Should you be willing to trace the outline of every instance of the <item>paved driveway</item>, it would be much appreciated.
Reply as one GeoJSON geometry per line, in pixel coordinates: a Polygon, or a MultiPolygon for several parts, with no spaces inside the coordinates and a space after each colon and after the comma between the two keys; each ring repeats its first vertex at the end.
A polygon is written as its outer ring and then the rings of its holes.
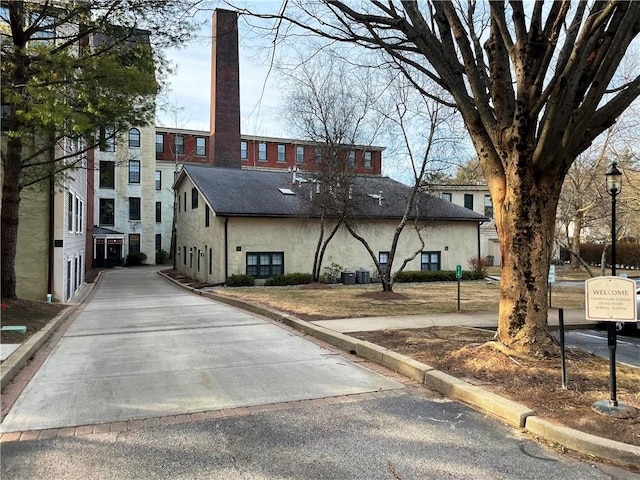
{"type": "Polygon", "coordinates": [[[154,268],[142,268],[110,270],[104,274],[89,302],[82,307],[72,325],[26,388],[0,426],[2,432],[37,430],[122,421],[246,406],[328,397],[400,388],[402,384],[366,369],[254,315],[184,292],[158,276],[154,268]]]}

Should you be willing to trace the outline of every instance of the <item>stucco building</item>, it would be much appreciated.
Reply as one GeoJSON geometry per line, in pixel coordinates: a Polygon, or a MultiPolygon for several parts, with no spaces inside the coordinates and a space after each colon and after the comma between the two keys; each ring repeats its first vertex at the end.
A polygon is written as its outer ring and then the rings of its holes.
{"type": "MultiPolygon", "coordinates": [[[[313,214],[312,202],[319,189],[330,187],[316,184],[309,178],[297,177],[286,171],[252,170],[185,165],[175,184],[178,201],[177,230],[177,267],[180,272],[192,278],[211,283],[223,283],[233,274],[249,274],[259,279],[282,273],[311,272],[320,228],[319,215],[313,214]]],[[[424,249],[406,266],[408,270],[454,269],[457,264],[467,265],[468,259],[478,255],[478,224],[487,219],[481,215],[428,194],[421,194],[410,217],[423,227],[424,249]]],[[[352,177],[349,197],[353,205],[350,221],[376,254],[380,263],[385,263],[394,231],[404,212],[410,188],[387,177],[361,175],[352,177]]],[[[324,264],[335,263],[354,271],[360,268],[374,272],[374,264],[368,252],[345,228],[341,228],[327,247],[324,264]]],[[[412,227],[408,225],[400,239],[396,258],[410,257],[419,247],[421,242],[412,227]]]]}
{"type": "Polygon", "coordinates": [[[448,185],[428,185],[425,190],[437,196],[444,200],[467,208],[487,217],[487,221],[481,224],[479,231],[480,253],[479,257],[487,258],[492,265],[501,265],[501,259],[500,246],[496,230],[492,200],[487,185],[464,185],[450,184],[448,185]]]}

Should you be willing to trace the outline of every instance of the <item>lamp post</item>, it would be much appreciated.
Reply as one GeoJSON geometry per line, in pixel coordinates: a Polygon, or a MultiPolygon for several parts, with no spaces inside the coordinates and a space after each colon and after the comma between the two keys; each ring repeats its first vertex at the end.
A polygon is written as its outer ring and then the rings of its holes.
{"type": "MultiPolygon", "coordinates": [[[[607,322],[608,328],[608,346],[610,357],[610,397],[609,401],[600,401],[592,404],[592,409],[598,413],[617,418],[630,418],[636,416],[636,410],[632,406],[618,403],[616,395],[616,362],[615,358],[616,352],[616,322],[612,320],[618,317],[614,317],[607,322]]],[[[621,192],[622,174],[617,168],[617,164],[614,160],[605,175],[607,192],[612,197],[612,211],[611,224],[612,246],[611,255],[612,273],[609,279],[614,282],[619,281],[612,278],[616,276],[616,197],[621,192]]]]}
{"type": "MultiPolygon", "coordinates": [[[[612,200],[611,229],[611,236],[612,240],[611,251],[611,276],[616,276],[616,196],[621,192],[622,174],[617,167],[616,161],[613,161],[609,169],[605,174],[606,182],[606,189],[612,200]]],[[[618,405],[616,387],[616,368],[615,361],[617,341],[616,334],[616,322],[608,321],[608,346],[610,357],[610,398],[609,402],[610,406],[617,407],[618,405]]]]}

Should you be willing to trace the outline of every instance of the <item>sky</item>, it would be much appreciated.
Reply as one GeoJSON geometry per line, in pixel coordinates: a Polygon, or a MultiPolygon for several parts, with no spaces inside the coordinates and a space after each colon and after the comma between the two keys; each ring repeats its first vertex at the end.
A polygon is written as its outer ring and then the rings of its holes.
{"type": "MultiPolygon", "coordinates": [[[[211,12],[205,12],[201,14],[208,22],[199,32],[197,38],[181,49],[172,49],[166,52],[168,57],[174,64],[175,72],[169,80],[170,89],[167,93],[168,110],[157,112],[157,123],[166,127],[200,130],[209,130],[210,119],[209,114],[211,74],[211,12]]],[[[277,115],[281,104],[281,97],[274,76],[270,74],[266,49],[269,44],[269,38],[255,36],[241,19],[239,25],[240,92],[241,110],[241,133],[248,135],[279,137],[288,137],[277,115]]]]}
{"type": "MultiPolygon", "coordinates": [[[[272,38],[255,27],[249,26],[248,21],[241,16],[238,23],[239,35],[241,134],[246,135],[282,138],[295,138],[295,134],[290,133],[287,123],[279,116],[284,104],[283,93],[278,86],[278,77],[270,68],[272,38]]],[[[180,49],[172,49],[165,53],[175,66],[175,73],[169,80],[169,89],[166,100],[170,107],[166,111],[157,111],[156,122],[162,127],[209,131],[210,119],[211,48],[212,44],[211,23],[212,10],[200,13],[200,19],[206,21],[194,40],[180,49]]],[[[384,139],[378,139],[375,144],[387,147],[383,156],[383,173],[403,182],[411,183],[413,179],[406,155],[398,154],[384,139]]],[[[257,11],[278,9],[281,3],[277,1],[258,1],[257,11]]],[[[469,145],[459,144],[456,158],[466,160],[472,150],[469,145]]],[[[284,51],[281,43],[277,55],[290,55],[295,49],[295,42],[293,49],[284,51]]],[[[260,20],[250,19],[254,24],[260,20]]]]}

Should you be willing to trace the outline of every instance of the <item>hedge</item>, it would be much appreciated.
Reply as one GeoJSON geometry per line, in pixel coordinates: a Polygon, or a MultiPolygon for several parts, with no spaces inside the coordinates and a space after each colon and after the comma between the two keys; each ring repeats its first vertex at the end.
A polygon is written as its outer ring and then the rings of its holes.
{"type": "Polygon", "coordinates": [[[147,259],[147,258],[146,254],[142,252],[137,252],[139,253],[131,253],[127,255],[126,260],[126,265],[129,266],[139,266],[143,264],[147,259]]]}
{"type": "MultiPolygon", "coordinates": [[[[395,276],[395,281],[399,283],[428,282],[445,281],[455,281],[457,280],[455,271],[448,271],[439,270],[435,271],[404,271],[398,272],[395,276]]],[[[484,278],[484,274],[472,271],[463,271],[461,280],[479,280],[484,278]]]]}
{"type": "Polygon", "coordinates": [[[255,280],[252,276],[244,274],[235,274],[230,276],[227,280],[226,285],[230,287],[234,287],[255,286],[255,280]]]}
{"type": "MultiPolygon", "coordinates": [[[[640,268],[640,243],[618,242],[616,245],[616,264],[621,267],[640,268]]],[[[580,255],[586,262],[592,265],[600,265],[602,257],[602,251],[605,246],[602,244],[590,244],[580,244],[580,255]]],[[[605,264],[611,265],[611,247],[609,244],[606,248],[605,264]]]]}

